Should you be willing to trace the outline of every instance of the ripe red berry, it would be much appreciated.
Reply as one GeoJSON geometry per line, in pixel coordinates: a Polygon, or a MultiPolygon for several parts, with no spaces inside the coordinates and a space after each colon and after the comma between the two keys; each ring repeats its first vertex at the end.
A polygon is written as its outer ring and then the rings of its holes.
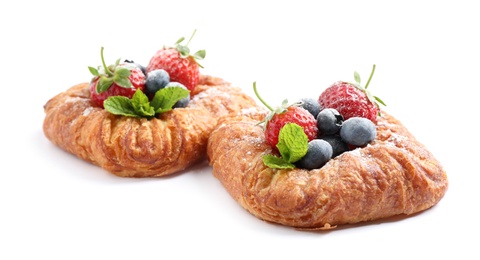
{"type": "Polygon", "coordinates": [[[108,97],[113,96],[124,96],[130,98],[133,96],[137,89],[144,91],[145,89],[145,76],[141,70],[137,68],[133,68],[130,72],[131,73],[128,77],[131,83],[131,87],[128,88],[119,86],[117,83],[113,82],[111,86],[107,90],[100,93],[97,92],[97,85],[99,82],[100,78],[95,79],[90,83],[90,87],[91,99],[99,106],[103,107],[103,103],[108,97]]]}
{"type": "Polygon", "coordinates": [[[275,150],[278,142],[278,136],[280,131],[285,124],[290,123],[295,123],[303,128],[304,132],[307,136],[309,141],[317,138],[318,130],[316,120],[312,114],[305,109],[298,106],[292,105],[287,108],[283,113],[275,113],[271,119],[266,122],[266,126],[264,134],[267,141],[275,150]]]}
{"type": "Polygon", "coordinates": [[[375,70],[375,66],[374,64],[368,81],[364,88],[360,84],[360,77],[356,71],[354,75],[357,84],[341,81],[336,82],[322,92],[318,100],[322,108],[332,108],[337,110],[343,117],[346,120],[352,117],[363,117],[369,119],[376,124],[380,110],[377,102],[385,105],[382,100],[377,97],[371,95],[367,89],[369,83],[375,70]]]}
{"type": "Polygon", "coordinates": [[[123,96],[131,98],[138,88],[144,92],[145,86],[145,75],[139,67],[127,64],[119,64],[120,60],[119,58],[114,65],[107,66],[104,59],[103,52],[103,46],[101,49],[101,55],[102,65],[97,68],[89,67],[90,71],[94,77],[92,79],[90,83],[90,88],[91,100],[96,104],[101,107],[106,99],[111,96],[123,96]]]}
{"type": "Polygon", "coordinates": [[[157,51],[156,53],[151,59],[147,67],[147,73],[154,70],[159,69],[163,69],[169,74],[171,82],[176,82],[180,83],[186,87],[191,91],[195,88],[198,83],[200,75],[199,66],[193,57],[191,56],[183,58],[178,50],[174,48],[164,48],[157,51]]]}
{"type": "Polygon", "coordinates": [[[186,87],[191,91],[197,86],[199,80],[200,74],[199,70],[202,66],[197,63],[197,60],[203,60],[206,54],[205,50],[201,50],[191,55],[188,45],[195,33],[195,30],[190,39],[185,46],[180,44],[184,39],[183,37],[176,42],[174,47],[165,47],[157,51],[150,61],[147,67],[147,73],[157,69],[162,69],[169,73],[170,78],[170,82],[176,82],[180,83],[186,87]]]}
{"type": "Polygon", "coordinates": [[[332,108],[337,110],[344,118],[346,120],[352,117],[362,117],[370,119],[372,122],[376,123],[378,112],[378,106],[374,103],[370,101],[365,92],[359,89],[358,87],[346,82],[339,81],[327,88],[319,97],[319,102],[322,108],[332,108]]]}
{"type": "Polygon", "coordinates": [[[299,104],[288,105],[287,100],[283,101],[282,105],[274,109],[267,104],[260,96],[256,88],[256,84],[254,81],[253,87],[257,98],[272,112],[264,119],[264,133],[266,141],[269,143],[273,150],[278,151],[277,144],[279,140],[279,134],[281,129],[288,123],[294,123],[302,127],[309,141],[317,138],[318,132],[317,122],[314,116],[307,110],[302,107],[298,106],[299,104]]]}

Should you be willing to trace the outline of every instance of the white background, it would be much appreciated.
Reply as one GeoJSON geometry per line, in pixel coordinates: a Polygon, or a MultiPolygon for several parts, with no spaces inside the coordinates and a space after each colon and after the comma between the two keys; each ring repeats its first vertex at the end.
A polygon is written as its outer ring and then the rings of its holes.
{"type": "Polygon", "coordinates": [[[2,151],[0,181],[0,259],[261,259],[435,259],[479,259],[478,242],[479,171],[478,96],[480,65],[479,14],[475,1],[237,1],[61,1],[46,0],[42,1],[3,1],[0,5],[1,110],[2,114],[0,133],[2,151]],[[223,77],[253,96],[252,83],[256,80],[260,93],[271,105],[277,105],[285,98],[292,100],[306,96],[316,97],[330,84],[338,80],[352,81],[355,69],[366,80],[373,63],[378,67],[369,89],[387,103],[386,110],[402,121],[419,140],[425,144],[446,169],[451,184],[446,196],[433,208],[417,215],[340,228],[329,232],[306,232],[264,222],[250,215],[234,201],[211,174],[211,169],[206,162],[174,176],[152,179],[134,179],[120,178],[64,152],[51,144],[42,133],[43,106],[49,98],[75,84],[91,80],[87,67],[100,65],[99,48],[104,45],[107,64],[119,58],[130,59],[146,64],[159,47],[173,43],[182,36],[188,38],[195,28],[197,33],[190,45],[192,50],[207,49],[203,73],[223,77]]]}

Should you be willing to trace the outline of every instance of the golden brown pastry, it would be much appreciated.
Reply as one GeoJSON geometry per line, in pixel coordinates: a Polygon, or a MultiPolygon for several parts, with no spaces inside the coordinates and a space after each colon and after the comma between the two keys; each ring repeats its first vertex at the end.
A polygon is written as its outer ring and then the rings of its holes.
{"type": "Polygon", "coordinates": [[[248,211],[260,219],[298,228],[315,229],[329,229],[341,225],[373,220],[404,214],[408,215],[428,209],[438,203],[447,190],[448,184],[446,173],[440,164],[426,148],[397,120],[385,112],[378,118],[376,139],[365,147],[346,152],[330,160],[321,169],[307,170],[296,168],[292,170],[281,170],[268,168],[262,161],[262,156],[271,153],[272,148],[265,140],[263,130],[257,123],[264,119],[268,111],[258,108],[242,115],[225,117],[218,122],[218,126],[210,135],[207,151],[210,164],[213,168],[213,173],[237,202],[248,211]]]}
{"type": "Polygon", "coordinates": [[[210,76],[202,75],[198,85],[191,94],[192,99],[186,108],[177,108],[162,114],[157,118],[150,119],[119,116],[111,114],[102,108],[94,105],[90,98],[89,83],[83,83],[72,87],[66,91],[55,96],[44,105],[46,115],[44,121],[43,128],[45,136],[53,143],[63,149],[116,175],[126,177],[147,177],[162,176],[181,171],[201,160],[206,158],[206,148],[208,136],[215,126],[219,117],[235,113],[254,104],[253,100],[242,92],[239,88],[233,87],[222,79],[210,76]]]}

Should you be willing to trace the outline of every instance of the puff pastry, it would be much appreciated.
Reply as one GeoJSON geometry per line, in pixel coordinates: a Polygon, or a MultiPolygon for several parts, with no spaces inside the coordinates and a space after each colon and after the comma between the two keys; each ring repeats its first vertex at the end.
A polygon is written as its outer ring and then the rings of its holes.
{"type": "Polygon", "coordinates": [[[215,126],[219,117],[235,113],[244,108],[252,106],[255,102],[238,88],[219,78],[205,75],[201,75],[199,84],[191,94],[191,100],[187,108],[177,108],[162,114],[157,118],[149,120],[145,118],[136,118],[113,115],[101,108],[94,105],[90,99],[89,84],[85,83],[76,85],[52,98],[44,105],[45,117],[43,125],[44,134],[52,143],[84,160],[97,165],[116,175],[126,177],[151,177],[162,176],[181,171],[195,163],[206,158],[206,148],[208,136],[215,126]]]}
{"type": "Polygon", "coordinates": [[[207,148],[208,160],[213,169],[213,174],[223,185],[232,197],[244,208],[252,214],[262,220],[303,229],[331,229],[339,225],[350,224],[380,219],[403,214],[408,215],[428,209],[438,203],[447,191],[448,185],[447,175],[441,165],[427,149],[395,118],[383,111],[382,116],[378,118],[376,140],[365,147],[346,152],[332,159],[320,169],[308,170],[296,168],[292,170],[279,170],[266,167],[262,160],[262,156],[271,152],[271,148],[264,139],[263,129],[256,124],[265,118],[267,111],[257,108],[241,115],[222,118],[210,136],[207,148]]]}

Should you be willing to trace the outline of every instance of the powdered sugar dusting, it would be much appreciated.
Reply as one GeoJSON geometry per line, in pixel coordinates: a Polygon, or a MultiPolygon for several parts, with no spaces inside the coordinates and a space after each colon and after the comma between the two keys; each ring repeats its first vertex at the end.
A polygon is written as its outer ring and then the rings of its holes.
{"type": "Polygon", "coordinates": [[[192,98],[192,102],[198,102],[198,101],[207,97],[212,97],[214,96],[228,98],[228,99],[232,98],[231,94],[218,88],[211,88],[199,93],[192,98]]]}
{"type": "Polygon", "coordinates": [[[249,116],[257,114],[259,112],[260,112],[259,108],[257,107],[247,107],[249,108],[245,108],[240,111],[240,115],[249,116]]]}
{"type": "Polygon", "coordinates": [[[88,116],[92,110],[92,107],[88,107],[84,110],[83,115],[84,116],[88,116]]]}

